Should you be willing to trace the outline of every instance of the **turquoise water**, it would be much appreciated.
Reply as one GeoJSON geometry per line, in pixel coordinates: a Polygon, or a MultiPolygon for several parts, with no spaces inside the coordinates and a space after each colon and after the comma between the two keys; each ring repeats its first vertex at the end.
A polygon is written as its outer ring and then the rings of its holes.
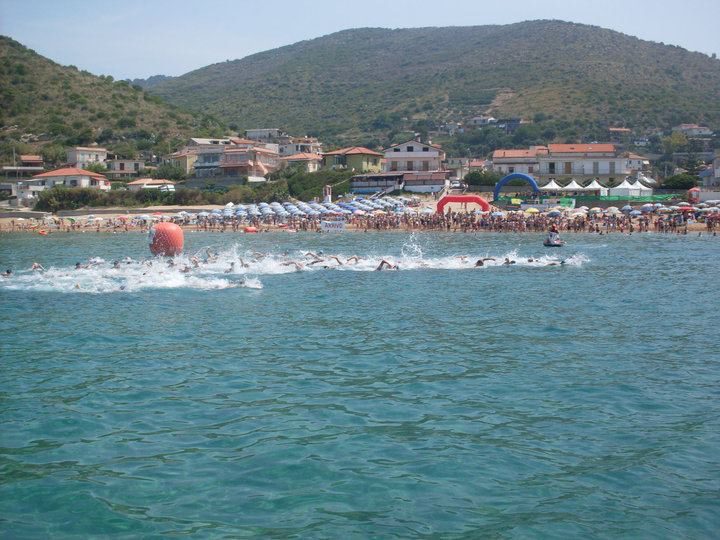
{"type": "Polygon", "coordinates": [[[720,238],[688,236],[568,236],[569,244],[560,250],[543,249],[540,235],[359,233],[329,235],[280,233],[252,235],[186,233],[187,251],[203,255],[208,246],[219,253],[217,261],[187,275],[160,263],[110,268],[112,259],[147,256],[144,235],[56,234],[46,238],[21,234],[0,236],[0,266],[15,268],[17,276],[0,283],[3,335],[0,386],[0,530],[5,538],[140,536],[315,538],[462,537],[559,538],[578,537],[709,538],[720,527],[720,365],[717,292],[720,281],[720,238]],[[302,259],[306,250],[367,258],[352,266],[295,270],[281,262],[302,259]],[[400,271],[372,272],[381,257],[400,264],[400,271]],[[71,267],[92,256],[107,261],[77,272],[71,267]],[[49,269],[42,275],[23,271],[35,260],[49,269]],[[479,257],[497,257],[478,270],[470,265],[479,257]],[[507,256],[519,262],[510,266],[494,265],[507,256]],[[240,272],[223,273],[234,260],[240,272]],[[251,252],[268,254],[253,262],[251,252]]]}

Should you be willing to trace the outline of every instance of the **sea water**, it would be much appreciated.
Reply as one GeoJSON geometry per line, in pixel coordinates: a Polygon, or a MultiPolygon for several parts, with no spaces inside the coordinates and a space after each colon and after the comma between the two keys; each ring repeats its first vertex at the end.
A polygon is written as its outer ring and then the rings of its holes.
{"type": "Polygon", "coordinates": [[[417,233],[257,234],[186,233],[186,253],[171,266],[161,259],[148,260],[146,237],[139,234],[4,235],[0,239],[0,269],[13,268],[15,275],[0,282],[2,328],[0,394],[0,531],[5,538],[117,536],[378,538],[397,537],[591,537],[699,538],[715,536],[720,525],[720,331],[718,324],[720,238],[708,236],[620,235],[572,235],[563,249],[543,248],[542,235],[417,233]],[[373,271],[384,258],[400,270],[373,271]],[[47,269],[42,273],[26,270],[37,260],[47,269]],[[311,251],[324,261],[311,266],[311,251]]]}

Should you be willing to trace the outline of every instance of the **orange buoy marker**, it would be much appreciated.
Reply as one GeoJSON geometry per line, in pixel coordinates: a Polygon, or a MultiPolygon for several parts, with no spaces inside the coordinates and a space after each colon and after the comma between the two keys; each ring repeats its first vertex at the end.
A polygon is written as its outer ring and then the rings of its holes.
{"type": "Polygon", "coordinates": [[[40,235],[46,236],[48,233],[48,231],[43,229],[44,230],[39,230],[38,233],[40,235]]]}
{"type": "Polygon", "coordinates": [[[243,229],[245,233],[258,233],[258,229],[256,227],[252,226],[247,226],[243,229]]]}
{"type": "Polygon", "coordinates": [[[149,235],[149,245],[151,253],[155,255],[175,256],[182,252],[184,244],[184,234],[182,228],[176,224],[172,223],[161,222],[151,227],[149,235]]]}

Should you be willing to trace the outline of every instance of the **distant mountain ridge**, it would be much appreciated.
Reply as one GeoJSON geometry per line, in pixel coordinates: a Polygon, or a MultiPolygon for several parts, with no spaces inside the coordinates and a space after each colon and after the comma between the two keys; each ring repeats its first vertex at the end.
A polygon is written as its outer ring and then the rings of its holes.
{"type": "Polygon", "coordinates": [[[159,81],[148,89],[178,105],[212,114],[241,129],[257,127],[283,127],[293,132],[355,139],[422,121],[435,124],[446,121],[461,121],[485,112],[498,116],[519,116],[532,119],[537,114],[569,122],[577,119],[640,128],[665,127],[682,122],[702,122],[720,128],[720,61],[682,48],[646,41],[600,27],[545,20],[498,26],[398,29],[367,28],[343,31],[231,61],[211,65],[180,76],[159,81]]]}
{"type": "Polygon", "coordinates": [[[154,87],[163,82],[173,79],[175,77],[158,74],[149,77],[145,79],[138,79],[140,78],[129,80],[131,85],[137,85],[146,90],[154,87]]]}

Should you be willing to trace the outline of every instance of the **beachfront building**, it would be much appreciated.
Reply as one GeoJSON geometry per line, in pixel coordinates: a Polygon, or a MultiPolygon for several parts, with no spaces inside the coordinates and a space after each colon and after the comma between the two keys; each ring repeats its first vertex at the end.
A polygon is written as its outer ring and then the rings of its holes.
{"type": "Polygon", "coordinates": [[[175,191],[175,182],[165,179],[145,178],[141,178],[127,183],[127,188],[131,191],[139,191],[145,189],[153,189],[165,191],[175,191]]]}
{"type": "Polygon", "coordinates": [[[81,169],[95,163],[104,164],[107,159],[108,152],[107,149],[99,147],[74,147],[66,149],[66,161],[70,167],[79,168],[81,169]]]}
{"type": "Polygon", "coordinates": [[[145,169],[145,162],[142,160],[116,159],[108,159],[105,163],[107,170],[106,175],[109,179],[114,180],[130,179],[138,177],[145,169]]]}
{"type": "Polygon", "coordinates": [[[403,186],[403,181],[405,173],[401,172],[375,172],[371,173],[354,175],[350,180],[350,189],[351,193],[366,194],[376,193],[384,191],[388,192],[401,190],[403,186]]]}
{"type": "Polygon", "coordinates": [[[515,173],[520,173],[534,175],[538,173],[539,169],[539,156],[548,154],[548,148],[544,146],[533,146],[528,149],[499,149],[494,151],[492,155],[492,167],[494,171],[504,175],[515,173]]]}
{"type": "Polygon", "coordinates": [[[81,188],[88,188],[108,191],[112,188],[110,182],[104,175],[77,168],[63,168],[36,175],[29,179],[14,184],[12,195],[16,196],[19,204],[26,206],[32,206],[37,199],[38,193],[54,187],[81,188]]]}
{"type": "MultiPolygon", "coordinates": [[[[279,169],[281,164],[277,153],[260,146],[251,146],[244,148],[237,147],[225,148],[220,157],[217,167],[221,171],[223,176],[233,178],[247,177],[249,181],[265,181],[265,177],[269,174],[279,169]]],[[[196,164],[196,172],[198,166],[199,160],[196,164]]]]}
{"type": "Polygon", "coordinates": [[[619,153],[614,144],[606,143],[597,144],[548,144],[548,153],[538,154],[539,170],[538,177],[543,180],[552,178],[567,180],[574,178],[579,180],[590,179],[597,179],[606,183],[618,180],[642,171],[649,162],[644,158],[635,154],[619,153]]]}
{"type": "Polygon", "coordinates": [[[300,168],[307,172],[315,172],[319,169],[323,159],[320,155],[312,153],[300,153],[280,158],[283,163],[290,167],[300,168]]]}
{"type": "Polygon", "coordinates": [[[382,169],[382,162],[383,154],[374,151],[364,147],[353,146],[355,147],[348,147],[324,153],[322,157],[323,161],[323,166],[327,168],[347,170],[362,172],[380,172],[382,169]]]}
{"type": "Polygon", "coordinates": [[[188,143],[188,147],[203,147],[224,146],[228,146],[233,144],[230,138],[191,138],[188,143]]]}
{"type": "Polygon", "coordinates": [[[443,190],[449,185],[449,177],[452,171],[432,171],[428,172],[406,172],[403,177],[404,191],[419,193],[437,193],[443,190]]]}
{"type": "Polygon", "coordinates": [[[212,177],[220,175],[220,166],[225,149],[225,145],[219,145],[207,146],[203,145],[189,148],[189,150],[196,154],[196,158],[193,167],[195,177],[202,178],[212,177]]]}
{"type": "Polygon", "coordinates": [[[386,172],[407,171],[421,171],[425,172],[442,170],[446,157],[445,153],[439,146],[421,142],[413,139],[400,144],[392,145],[384,151],[385,163],[382,169],[386,172]]]}
{"type": "Polygon", "coordinates": [[[301,137],[287,136],[278,137],[277,142],[279,149],[278,154],[282,157],[295,154],[304,153],[311,153],[320,155],[322,152],[322,143],[319,142],[317,138],[305,136],[301,137]]]}
{"type": "Polygon", "coordinates": [[[3,173],[7,176],[19,177],[30,176],[40,173],[44,171],[44,164],[42,156],[38,155],[20,155],[18,160],[14,160],[13,165],[3,166],[3,173]]]}
{"type": "Polygon", "coordinates": [[[282,136],[286,135],[283,131],[277,128],[259,128],[255,129],[250,129],[245,131],[245,137],[252,140],[257,141],[263,141],[276,140],[282,136]]]}

